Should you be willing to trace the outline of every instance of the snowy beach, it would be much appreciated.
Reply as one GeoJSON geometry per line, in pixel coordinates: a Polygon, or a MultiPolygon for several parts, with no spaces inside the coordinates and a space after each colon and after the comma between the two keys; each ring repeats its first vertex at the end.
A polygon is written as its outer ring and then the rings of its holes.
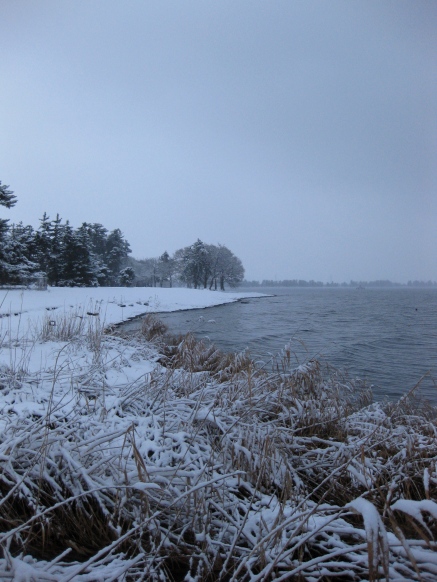
{"type": "Polygon", "coordinates": [[[301,578],[310,581],[343,578],[349,580],[434,580],[437,572],[436,531],[437,452],[435,415],[415,409],[409,395],[393,404],[373,404],[364,387],[345,381],[333,371],[328,377],[315,360],[294,367],[287,348],[279,355],[275,374],[258,370],[245,354],[222,354],[207,342],[197,342],[189,336],[172,341],[150,316],[137,335],[105,334],[108,327],[144,313],[204,307],[261,295],[256,293],[223,293],[183,289],[137,288],[60,288],[43,291],[5,291],[1,308],[2,348],[0,352],[0,546],[0,579],[20,581],[173,580],[200,581],[213,580],[257,581],[301,578]]]}
{"type": "Polygon", "coordinates": [[[102,325],[110,326],[150,312],[163,312],[203,308],[234,302],[247,297],[262,297],[263,293],[213,292],[207,290],[179,288],[170,289],[166,288],[118,287],[114,288],[108,287],[83,288],[79,287],[51,287],[46,291],[24,290],[0,290],[0,328],[2,337],[16,339],[24,336],[44,320],[51,311],[54,318],[57,314],[91,317],[87,313],[98,314],[102,325]]]}

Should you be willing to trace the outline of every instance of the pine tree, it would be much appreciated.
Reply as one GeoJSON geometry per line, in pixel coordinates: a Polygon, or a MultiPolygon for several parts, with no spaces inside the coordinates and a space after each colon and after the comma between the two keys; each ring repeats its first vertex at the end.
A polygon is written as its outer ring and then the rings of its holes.
{"type": "Polygon", "coordinates": [[[40,226],[35,236],[36,241],[37,255],[41,271],[47,275],[49,285],[57,286],[61,278],[61,267],[60,263],[63,246],[63,238],[65,225],[62,224],[62,220],[58,213],[55,219],[51,220],[45,212],[43,216],[40,220],[40,226]]]}
{"type": "MultiPolygon", "coordinates": [[[[0,219],[0,285],[9,282],[10,272],[10,258],[8,254],[10,250],[7,246],[9,233],[9,219],[0,219]]],[[[16,197],[11,190],[8,190],[9,186],[5,185],[2,185],[0,180],[0,205],[4,206],[9,209],[15,205],[17,201],[16,197]]]]}
{"type": "Polygon", "coordinates": [[[40,220],[40,226],[38,230],[35,234],[35,243],[37,251],[37,257],[41,271],[47,274],[49,270],[51,250],[51,226],[50,219],[46,212],[44,212],[43,216],[40,220]]]}
{"type": "Polygon", "coordinates": [[[60,274],[59,286],[84,286],[97,285],[97,280],[93,268],[89,240],[85,229],[74,231],[67,221],[63,229],[62,244],[61,252],[58,259],[58,263],[60,274]]]}
{"type": "MultiPolygon", "coordinates": [[[[11,282],[20,282],[38,271],[47,275],[48,282],[52,285],[96,285],[119,284],[121,279],[125,284],[132,284],[134,274],[130,270],[125,271],[120,279],[121,271],[126,265],[126,259],[131,250],[120,229],[116,229],[110,233],[100,224],[83,223],[81,227],[75,230],[68,222],[64,224],[58,213],[53,221],[45,212],[36,233],[31,227],[24,227],[22,223],[13,226],[12,232],[7,219],[0,219],[0,284],[11,282]]],[[[16,197],[7,185],[2,185],[0,181],[0,205],[10,208],[16,204],[16,197]]]]}
{"type": "Polygon", "coordinates": [[[106,263],[107,241],[107,229],[98,223],[90,224],[85,223],[81,226],[86,227],[88,234],[93,256],[93,268],[99,285],[103,286],[107,284],[110,276],[110,272],[106,263]]]}
{"type": "Polygon", "coordinates": [[[62,263],[61,265],[64,245],[65,224],[62,224],[62,220],[58,213],[55,218],[51,223],[51,245],[50,252],[49,271],[48,273],[50,282],[56,286],[57,286],[61,277],[62,263]]]}
{"type": "Polygon", "coordinates": [[[7,246],[8,239],[9,233],[9,229],[8,220],[0,219],[0,284],[4,284],[8,282],[9,278],[9,272],[10,258],[8,254],[9,250],[7,246]]]}
{"type": "Polygon", "coordinates": [[[74,234],[74,241],[76,249],[75,283],[81,286],[98,286],[97,275],[97,266],[90,239],[86,226],[79,227],[74,234]]]}
{"type": "Polygon", "coordinates": [[[6,185],[2,185],[0,180],[0,205],[4,206],[10,209],[12,207],[16,204],[17,200],[16,196],[12,193],[14,192],[7,189],[10,187],[6,185]]]}
{"type": "Polygon", "coordinates": [[[126,262],[129,253],[131,252],[129,244],[125,239],[120,229],[116,229],[108,235],[106,247],[106,264],[109,270],[109,284],[118,285],[120,272],[126,262]]]}
{"type": "Polygon", "coordinates": [[[35,234],[32,226],[24,226],[21,221],[18,225],[12,225],[6,244],[8,259],[8,279],[10,283],[17,284],[27,283],[30,277],[40,270],[35,242],[35,234]]]}
{"type": "Polygon", "coordinates": [[[103,259],[106,253],[108,230],[104,226],[98,223],[91,224],[87,224],[88,231],[93,250],[95,254],[103,259]]]}

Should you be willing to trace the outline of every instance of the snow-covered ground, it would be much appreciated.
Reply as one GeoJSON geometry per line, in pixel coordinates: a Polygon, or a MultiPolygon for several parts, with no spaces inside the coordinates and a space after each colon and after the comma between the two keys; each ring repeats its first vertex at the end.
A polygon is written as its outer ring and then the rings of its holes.
{"type": "Polygon", "coordinates": [[[263,297],[261,293],[222,292],[181,288],[149,288],[145,287],[121,288],[100,287],[96,288],[54,287],[46,291],[26,290],[0,290],[0,332],[3,339],[19,339],[31,332],[46,319],[47,315],[72,314],[88,317],[87,313],[98,313],[102,323],[107,326],[125,321],[133,317],[150,312],[163,312],[210,307],[237,301],[249,297],[263,297]]]}
{"type": "MultiPolygon", "coordinates": [[[[7,369],[16,374],[35,374],[53,371],[56,365],[63,367],[64,371],[82,369],[92,362],[93,355],[88,342],[82,342],[80,352],[74,343],[75,357],[71,360],[69,340],[81,334],[86,335],[144,314],[151,313],[204,308],[233,302],[250,297],[263,297],[262,293],[229,293],[181,288],[104,288],[53,287],[46,291],[28,290],[0,290],[0,369],[7,369]]],[[[115,383],[114,369],[121,370],[124,382],[135,381],[155,367],[154,358],[149,360],[142,358],[141,364],[129,362],[126,366],[112,366],[110,371],[103,367],[115,383]]],[[[118,360],[113,350],[120,350],[120,343],[108,341],[102,353],[112,361],[118,360]]],[[[125,363],[129,349],[123,346],[125,363]]]]}

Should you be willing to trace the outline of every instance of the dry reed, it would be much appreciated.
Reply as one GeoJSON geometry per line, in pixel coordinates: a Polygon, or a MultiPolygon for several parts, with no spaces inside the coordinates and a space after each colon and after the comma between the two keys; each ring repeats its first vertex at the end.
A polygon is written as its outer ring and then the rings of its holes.
{"type": "MultiPolygon", "coordinates": [[[[371,404],[366,386],[346,381],[314,360],[293,368],[286,354],[279,357],[275,372],[258,369],[247,356],[224,355],[209,343],[196,341],[192,336],[164,341],[166,328],[150,317],[140,337],[118,338],[104,336],[100,327],[86,328],[82,322],[60,320],[61,338],[71,338],[50,377],[39,374],[38,392],[49,397],[40,414],[21,408],[11,421],[3,419],[0,440],[0,542],[4,557],[0,561],[0,579],[9,581],[25,570],[29,579],[65,581],[116,580],[256,581],[269,580],[435,580],[437,569],[437,430],[435,412],[414,409],[412,394],[396,404],[371,404]],[[125,383],[110,383],[111,374],[145,358],[150,361],[152,353],[166,365],[125,383]],[[81,342],[91,333],[94,353],[87,369],[66,368],[61,358],[81,342]],[[144,337],[156,343],[145,345],[144,337]]],[[[30,377],[16,387],[11,384],[9,396],[31,399],[30,377]]],[[[43,328],[42,338],[53,338],[51,329],[43,328]]]]}

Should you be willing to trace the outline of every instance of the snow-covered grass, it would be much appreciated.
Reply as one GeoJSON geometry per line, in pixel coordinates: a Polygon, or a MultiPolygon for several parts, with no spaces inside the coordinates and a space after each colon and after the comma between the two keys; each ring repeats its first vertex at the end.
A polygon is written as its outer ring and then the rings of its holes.
{"type": "MultiPolygon", "coordinates": [[[[37,291],[34,305],[28,296],[21,301],[21,325],[6,326],[0,357],[0,511],[0,580],[104,581],[115,580],[338,580],[435,580],[437,575],[437,429],[434,411],[413,408],[410,394],[395,404],[371,404],[367,391],[310,361],[293,368],[288,350],[278,355],[276,373],[258,370],[245,354],[224,355],[209,344],[188,338],[167,339],[164,328],[151,315],[137,335],[105,334],[105,327],[121,318],[133,316],[138,301],[149,302],[151,310],[182,308],[236,297],[185,290],[112,290],[113,305],[89,289],[65,290],[69,301],[44,303],[37,291]],[[122,300],[116,293],[137,292],[122,300]]],[[[3,320],[20,321],[20,316],[11,315],[3,320]]]]}
{"type": "Polygon", "coordinates": [[[214,291],[179,288],[112,288],[105,287],[85,288],[52,287],[45,291],[23,290],[0,290],[0,335],[5,341],[19,339],[28,335],[35,327],[39,328],[44,320],[56,321],[60,313],[61,318],[72,315],[76,317],[90,317],[96,313],[104,325],[109,326],[149,312],[164,312],[208,307],[233,302],[245,297],[263,297],[263,293],[227,293],[214,291]]]}

